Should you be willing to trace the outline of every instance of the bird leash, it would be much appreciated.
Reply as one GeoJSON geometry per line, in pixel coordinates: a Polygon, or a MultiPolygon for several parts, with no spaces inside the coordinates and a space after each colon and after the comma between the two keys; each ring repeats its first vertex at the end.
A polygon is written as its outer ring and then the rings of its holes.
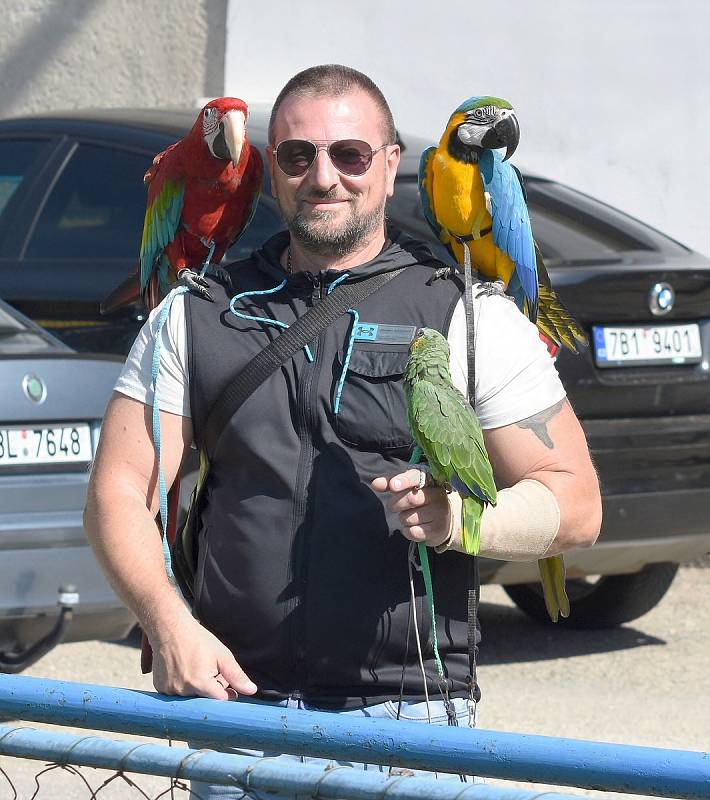
{"type": "MultiPolygon", "coordinates": [[[[477,556],[469,556],[468,566],[467,627],[469,673],[467,677],[469,722],[470,727],[475,727],[477,704],[480,700],[481,694],[477,679],[477,651],[476,634],[478,626],[478,608],[480,587],[479,564],[477,556]]],[[[476,402],[475,379],[476,375],[475,362],[475,342],[476,336],[473,305],[473,283],[471,257],[468,245],[464,241],[463,245],[464,259],[464,304],[466,328],[467,368],[467,397],[470,407],[475,410],[476,402]]],[[[478,238],[482,235],[479,231],[478,238]]]]}
{"type": "MultiPolygon", "coordinates": [[[[412,567],[421,571],[423,578],[431,622],[432,630],[432,641],[439,688],[447,716],[447,725],[452,726],[458,726],[458,721],[455,710],[450,698],[448,684],[439,651],[434,599],[433,585],[427,547],[424,542],[416,543],[419,563],[417,566],[414,555],[414,541],[410,545],[408,559],[409,563],[412,612],[416,615],[416,606],[413,588],[412,567]]],[[[421,645],[415,618],[415,634],[417,642],[418,654],[422,674],[429,721],[431,721],[429,710],[429,700],[423,661],[421,645]]],[[[420,446],[416,446],[409,463],[414,465],[419,463],[423,454],[420,446]]]]}
{"type": "MultiPolygon", "coordinates": [[[[191,290],[186,286],[182,285],[174,288],[169,292],[164,301],[158,319],[154,340],[151,375],[151,386],[153,393],[152,422],[152,432],[154,445],[158,462],[158,482],[162,546],[164,562],[167,575],[171,583],[175,582],[172,566],[172,560],[168,538],[168,492],[163,469],[162,456],[158,381],[160,370],[160,360],[162,345],[162,330],[168,318],[173,301],[178,295],[187,293],[191,290]]],[[[208,248],[208,253],[200,272],[200,277],[204,277],[210,265],[211,259],[215,249],[215,241],[209,242],[203,240],[203,244],[208,248]]]]}
{"type": "MultiPolygon", "coordinates": [[[[468,699],[468,727],[475,727],[477,704],[480,700],[481,694],[477,679],[477,650],[476,637],[478,610],[479,577],[477,556],[469,556],[469,580],[467,604],[467,639],[469,666],[469,673],[467,677],[468,699]]],[[[410,574],[412,565],[422,572],[432,626],[432,641],[439,688],[447,714],[447,721],[451,727],[459,724],[450,698],[448,685],[438,647],[433,586],[427,547],[423,542],[417,543],[419,566],[414,562],[414,544],[412,541],[409,552],[410,574]]],[[[464,305],[466,324],[467,360],[468,371],[467,394],[470,405],[475,409],[475,336],[473,306],[473,283],[470,253],[465,241],[462,241],[464,256],[464,305]]],[[[409,463],[414,465],[419,463],[423,454],[419,445],[415,447],[409,463]]],[[[428,704],[428,695],[418,634],[415,627],[419,652],[420,665],[424,679],[425,696],[428,704]]],[[[412,606],[414,609],[414,597],[412,597],[412,606]]]]}

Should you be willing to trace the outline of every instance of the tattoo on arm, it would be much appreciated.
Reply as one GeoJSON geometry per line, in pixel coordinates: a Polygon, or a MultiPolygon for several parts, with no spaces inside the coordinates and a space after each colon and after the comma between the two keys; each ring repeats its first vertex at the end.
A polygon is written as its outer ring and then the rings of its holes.
{"type": "Polygon", "coordinates": [[[549,408],[517,423],[518,427],[531,430],[541,441],[548,449],[554,449],[554,444],[549,434],[547,427],[547,423],[558,414],[567,401],[564,399],[549,408]]]}

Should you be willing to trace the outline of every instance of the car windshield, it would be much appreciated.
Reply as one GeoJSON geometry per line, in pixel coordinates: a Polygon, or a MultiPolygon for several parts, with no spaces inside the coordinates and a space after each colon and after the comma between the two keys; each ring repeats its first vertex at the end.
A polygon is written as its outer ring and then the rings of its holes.
{"type": "Polygon", "coordinates": [[[40,331],[26,325],[19,319],[14,316],[4,307],[0,305],[0,356],[48,351],[56,348],[55,344],[45,335],[40,331]]]}
{"type": "MultiPolygon", "coordinates": [[[[672,239],[629,216],[568,187],[551,181],[529,178],[525,182],[533,231],[544,258],[550,266],[572,266],[621,262],[627,253],[642,251],[660,252],[666,254],[687,253],[687,249],[672,239]]],[[[397,180],[395,195],[387,206],[388,217],[396,224],[407,229],[412,234],[433,241],[433,236],[422,213],[415,176],[405,176],[397,180]]],[[[437,256],[443,257],[443,247],[437,243],[434,248],[437,256]]]]}

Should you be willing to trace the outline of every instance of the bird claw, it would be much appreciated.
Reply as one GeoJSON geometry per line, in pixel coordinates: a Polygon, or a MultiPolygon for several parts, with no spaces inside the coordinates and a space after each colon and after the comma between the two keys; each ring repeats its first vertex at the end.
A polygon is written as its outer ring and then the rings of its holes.
{"type": "Polygon", "coordinates": [[[514,302],[514,299],[505,293],[506,286],[501,279],[490,282],[484,282],[480,284],[480,288],[476,295],[476,299],[484,296],[488,297],[493,296],[500,296],[513,302],[514,302]]]}
{"type": "Polygon", "coordinates": [[[188,268],[183,268],[177,273],[178,283],[188,288],[192,293],[197,295],[210,302],[214,302],[214,298],[208,289],[209,283],[199,274],[188,268]]]}
{"type": "Polygon", "coordinates": [[[434,272],[431,276],[426,282],[426,285],[431,286],[436,280],[443,279],[448,279],[452,277],[457,271],[452,267],[447,265],[436,268],[434,272]]]}

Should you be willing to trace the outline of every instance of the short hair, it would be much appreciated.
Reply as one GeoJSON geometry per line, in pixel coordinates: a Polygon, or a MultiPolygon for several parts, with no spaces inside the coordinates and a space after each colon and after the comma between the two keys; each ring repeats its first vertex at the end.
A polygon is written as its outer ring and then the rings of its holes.
{"type": "Polygon", "coordinates": [[[381,114],[385,144],[394,144],[396,140],[396,130],[391,110],[383,94],[377,85],[365,74],[353,68],[337,64],[326,64],[311,67],[299,72],[286,83],[274,102],[269,122],[268,132],[269,142],[273,144],[274,123],[279,109],[284,100],[291,95],[306,97],[330,96],[335,97],[345,94],[355,89],[360,89],[367,93],[377,106],[381,114]]]}

